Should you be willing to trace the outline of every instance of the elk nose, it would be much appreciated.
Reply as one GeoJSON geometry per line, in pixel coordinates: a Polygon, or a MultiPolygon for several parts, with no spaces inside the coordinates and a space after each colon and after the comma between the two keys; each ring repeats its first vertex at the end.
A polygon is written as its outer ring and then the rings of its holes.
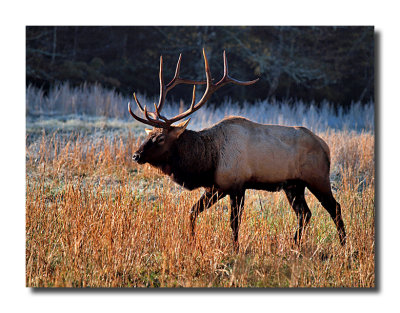
{"type": "Polygon", "coordinates": [[[135,153],[132,158],[134,161],[138,162],[140,158],[140,154],[136,153],[135,153]]]}

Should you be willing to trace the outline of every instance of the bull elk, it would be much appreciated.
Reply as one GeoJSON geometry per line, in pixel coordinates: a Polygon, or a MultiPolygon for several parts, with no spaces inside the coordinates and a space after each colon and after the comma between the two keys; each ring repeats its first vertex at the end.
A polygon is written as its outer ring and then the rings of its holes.
{"type": "Polygon", "coordinates": [[[170,176],[172,180],[190,190],[201,187],[205,187],[205,192],[190,210],[191,231],[194,236],[195,222],[198,214],[210,207],[225,196],[229,194],[231,207],[230,220],[235,248],[238,249],[238,236],[246,189],[255,189],[271,191],[283,190],[298,219],[294,240],[299,244],[304,229],[310,221],[311,213],[305,200],[305,186],[313,193],[330,215],[336,225],[341,245],[345,244],[346,236],[339,203],[335,199],[332,194],[329,176],[330,168],[330,153],[328,145],[319,137],[306,128],[258,124],[242,117],[229,117],[208,128],[198,131],[187,130],[189,119],[176,125],[171,125],[187,117],[201,108],[215,91],[230,83],[242,86],[247,86],[256,83],[258,79],[250,81],[240,81],[229,76],[226,54],[223,54],[224,68],[223,78],[214,84],[204,49],[203,50],[206,77],[206,81],[196,81],[180,78],[181,54],[178,60],[174,77],[166,86],[164,82],[162,56],[160,58],[160,69],[159,73],[160,91],[158,105],[154,104],[155,112],[149,112],[146,106],[142,106],[134,93],[134,100],[145,118],[139,117],[132,110],[129,102],[128,109],[133,118],[154,128],[146,129],[147,137],[133,156],[133,160],[140,164],[148,163],[170,176]],[[178,84],[193,84],[192,102],[189,109],[169,119],[161,114],[167,93],[178,84]],[[195,97],[196,85],[207,84],[202,98],[196,103],[195,97]]]}

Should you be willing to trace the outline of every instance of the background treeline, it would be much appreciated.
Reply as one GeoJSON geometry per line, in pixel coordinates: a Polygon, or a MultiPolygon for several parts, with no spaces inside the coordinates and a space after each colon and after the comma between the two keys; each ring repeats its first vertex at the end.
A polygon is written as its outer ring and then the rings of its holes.
{"type": "MultiPolygon", "coordinates": [[[[204,69],[201,53],[202,47],[206,49],[214,79],[219,80],[223,70],[222,51],[226,50],[230,67],[231,76],[243,80],[262,78],[256,85],[246,88],[225,87],[215,94],[212,102],[217,105],[228,96],[233,101],[241,103],[245,101],[250,102],[260,99],[271,99],[284,100],[293,99],[317,103],[326,100],[336,105],[347,107],[353,102],[367,103],[374,99],[374,27],[299,27],[195,26],[186,27],[140,26],[129,27],[55,26],[27,26],[26,31],[26,83],[46,90],[58,83],[68,81],[71,86],[78,86],[84,82],[97,83],[126,95],[130,95],[134,91],[146,94],[151,97],[159,93],[158,73],[159,55],[163,54],[166,83],[172,78],[179,53],[183,53],[181,69],[181,77],[201,80],[205,78],[204,69]]],[[[179,86],[171,93],[174,100],[190,97],[191,87],[179,86]]]]}

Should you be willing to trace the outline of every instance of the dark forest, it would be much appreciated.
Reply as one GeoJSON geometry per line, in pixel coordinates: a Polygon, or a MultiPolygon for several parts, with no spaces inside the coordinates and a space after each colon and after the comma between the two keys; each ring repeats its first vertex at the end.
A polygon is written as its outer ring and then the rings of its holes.
{"type": "MultiPolygon", "coordinates": [[[[165,79],[169,80],[173,76],[178,56],[182,52],[181,77],[198,80],[205,78],[204,67],[201,53],[204,46],[209,60],[213,77],[216,81],[222,76],[223,66],[222,52],[226,50],[231,75],[239,79],[247,80],[259,77],[260,81],[249,92],[242,88],[226,88],[216,93],[212,100],[217,106],[226,96],[236,102],[252,102],[260,99],[297,100],[318,104],[324,100],[338,106],[347,107],[354,102],[366,103],[374,99],[374,27],[308,27],[226,26],[117,26],[26,26],[26,84],[47,89],[56,84],[67,81],[73,86],[78,86],[85,82],[97,83],[126,95],[131,95],[134,91],[153,95],[158,94],[159,84],[158,80],[159,58],[163,54],[165,79]]],[[[191,87],[178,86],[172,94],[175,100],[190,95],[191,87]]]]}

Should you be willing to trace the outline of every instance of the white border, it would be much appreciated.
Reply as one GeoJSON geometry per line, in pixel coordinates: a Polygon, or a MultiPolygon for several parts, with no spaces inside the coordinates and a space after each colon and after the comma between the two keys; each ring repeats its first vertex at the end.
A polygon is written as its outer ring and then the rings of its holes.
{"type": "Polygon", "coordinates": [[[147,0],[139,2],[129,1],[35,1],[10,1],[3,3],[1,13],[1,79],[0,84],[2,92],[1,115],[1,209],[1,287],[2,307],[12,307],[14,311],[41,312],[50,310],[58,312],[82,311],[93,312],[132,310],[140,310],[166,312],[189,311],[201,312],[218,311],[222,312],[263,310],[273,312],[279,311],[334,312],[350,311],[371,312],[398,306],[396,302],[399,278],[399,247],[397,230],[399,226],[398,183],[399,168],[398,143],[398,124],[400,104],[398,100],[399,36],[398,10],[394,3],[384,4],[371,1],[281,1],[268,2],[248,0],[244,1],[163,1],[159,3],[147,0]],[[375,25],[380,38],[380,61],[377,76],[380,82],[379,98],[376,104],[380,106],[379,127],[380,159],[378,171],[380,180],[378,203],[379,229],[379,290],[374,292],[269,292],[216,292],[212,293],[174,292],[111,292],[37,293],[25,287],[24,259],[25,251],[25,167],[25,106],[25,25],[56,25],[197,25],[203,24],[224,25],[375,25]]]}

